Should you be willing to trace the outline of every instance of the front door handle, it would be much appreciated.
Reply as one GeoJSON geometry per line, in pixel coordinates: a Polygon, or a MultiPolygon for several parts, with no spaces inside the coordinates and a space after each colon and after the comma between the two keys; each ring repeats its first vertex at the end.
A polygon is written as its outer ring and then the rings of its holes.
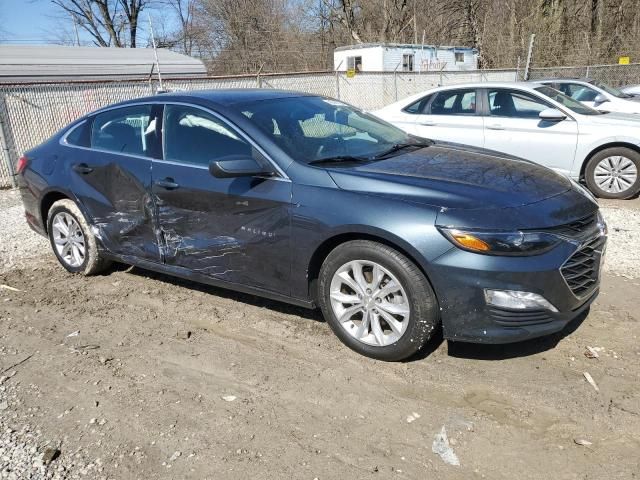
{"type": "Polygon", "coordinates": [[[158,186],[166,189],[169,190],[177,189],[179,186],[179,184],[174,182],[174,179],[170,178],[165,178],[165,179],[157,181],[154,183],[158,186]]]}
{"type": "Polygon", "coordinates": [[[420,122],[421,125],[426,126],[435,126],[436,124],[435,122],[431,121],[423,121],[425,122],[420,122]]]}
{"type": "Polygon", "coordinates": [[[88,166],[86,163],[79,163],[81,164],[77,164],[73,165],[72,169],[76,172],[82,174],[87,174],[92,172],[93,168],[88,166]]]}
{"type": "Polygon", "coordinates": [[[499,124],[492,124],[494,125],[489,125],[486,127],[487,129],[496,130],[504,130],[505,128],[505,127],[499,124]]]}

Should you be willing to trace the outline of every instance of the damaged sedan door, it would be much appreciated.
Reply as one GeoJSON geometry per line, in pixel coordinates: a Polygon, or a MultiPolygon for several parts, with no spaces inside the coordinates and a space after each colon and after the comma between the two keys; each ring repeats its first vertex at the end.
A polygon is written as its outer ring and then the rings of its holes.
{"type": "Polygon", "coordinates": [[[154,207],[150,193],[151,173],[151,157],[160,152],[158,121],[162,109],[162,105],[142,104],[106,110],[98,114],[80,127],[86,129],[81,134],[85,139],[78,145],[68,151],[72,189],[88,214],[97,236],[108,250],[119,255],[136,257],[158,262],[160,258],[154,227],[154,207]]]}
{"type": "Polygon", "coordinates": [[[178,104],[166,104],[163,127],[164,160],[153,161],[153,192],[158,211],[158,222],[163,240],[162,252],[165,263],[224,281],[282,292],[289,292],[289,236],[291,193],[291,183],[273,171],[273,167],[240,132],[213,113],[194,106],[178,104]],[[234,174],[215,176],[210,172],[210,167],[226,159],[241,164],[261,165],[263,171],[245,171],[234,174]]]}

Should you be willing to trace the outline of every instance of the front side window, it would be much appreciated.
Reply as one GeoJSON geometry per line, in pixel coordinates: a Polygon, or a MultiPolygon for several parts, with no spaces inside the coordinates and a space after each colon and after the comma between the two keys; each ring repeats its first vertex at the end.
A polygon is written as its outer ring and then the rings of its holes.
{"type": "Polygon", "coordinates": [[[403,54],[402,63],[402,67],[403,71],[409,72],[414,71],[414,55],[412,54],[403,54]]]}
{"type": "Polygon", "coordinates": [[[593,89],[581,84],[569,83],[561,83],[559,86],[559,90],[563,92],[566,95],[580,102],[594,102],[599,93],[594,89],[593,89]]]}
{"type": "Polygon", "coordinates": [[[198,108],[187,106],[170,104],[165,106],[164,113],[163,134],[165,159],[204,166],[208,166],[211,161],[230,156],[253,156],[253,147],[228,126],[214,116],[198,108]]]}
{"type": "Polygon", "coordinates": [[[434,115],[474,115],[476,112],[476,90],[458,90],[439,92],[431,105],[430,113],[434,115]]]}
{"type": "Polygon", "coordinates": [[[516,118],[539,118],[539,113],[546,109],[554,107],[528,93],[519,91],[499,89],[498,90],[488,90],[490,113],[491,116],[509,117],[516,118]]]}
{"type": "Polygon", "coordinates": [[[295,160],[304,163],[310,163],[336,157],[348,157],[371,158],[388,150],[395,145],[412,142],[411,137],[401,130],[373,116],[341,102],[321,97],[303,96],[250,102],[238,106],[251,123],[295,160]]]}
{"type": "Polygon", "coordinates": [[[93,121],[91,136],[91,147],[97,149],[111,152],[145,156],[152,156],[153,144],[156,137],[156,120],[151,118],[152,105],[137,105],[128,107],[119,108],[96,115],[93,121]]]}

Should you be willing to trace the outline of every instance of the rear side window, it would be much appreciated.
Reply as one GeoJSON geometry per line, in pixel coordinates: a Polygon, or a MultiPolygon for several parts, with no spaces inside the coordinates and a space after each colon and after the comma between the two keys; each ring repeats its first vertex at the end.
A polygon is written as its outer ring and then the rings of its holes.
{"type": "Polygon", "coordinates": [[[465,90],[457,90],[441,92],[437,94],[430,107],[430,113],[433,115],[474,115],[476,112],[476,91],[467,89],[465,90]]]}
{"type": "Polygon", "coordinates": [[[207,166],[213,160],[232,155],[252,156],[253,147],[228,126],[214,116],[198,108],[179,105],[166,105],[164,121],[164,143],[165,159],[207,166]]]}
{"type": "Polygon", "coordinates": [[[112,152],[146,156],[152,156],[153,142],[156,136],[157,121],[151,118],[152,105],[137,105],[112,110],[96,115],[93,122],[91,137],[91,148],[112,152]]]}
{"type": "Polygon", "coordinates": [[[90,146],[89,145],[89,135],[88,122],[84,121],[76,126],[69,132],[65,138],[66,143],[70,145],[86,147],[90,146]]]}
{"type": "Polygon", "coordinates": [[[404,112],[412,114],[423,114],[429,102],[433,95],[428,95],[415,102],[404,108],[404,112]]]}

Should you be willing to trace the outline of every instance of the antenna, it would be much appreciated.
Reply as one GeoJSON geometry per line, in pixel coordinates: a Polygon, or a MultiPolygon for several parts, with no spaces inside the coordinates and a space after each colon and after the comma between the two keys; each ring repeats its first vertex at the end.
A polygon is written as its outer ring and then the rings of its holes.
{"type": "Polygon", "coordinates": [[[155,59],[156,66],[158,74],[159,84],[159,93],[164,91],[161,73],[159,61],[157,51],[153,28],[153,27],[150,15],[148,13],[148,19],[150,27],[150,30],[155,59]]]}

